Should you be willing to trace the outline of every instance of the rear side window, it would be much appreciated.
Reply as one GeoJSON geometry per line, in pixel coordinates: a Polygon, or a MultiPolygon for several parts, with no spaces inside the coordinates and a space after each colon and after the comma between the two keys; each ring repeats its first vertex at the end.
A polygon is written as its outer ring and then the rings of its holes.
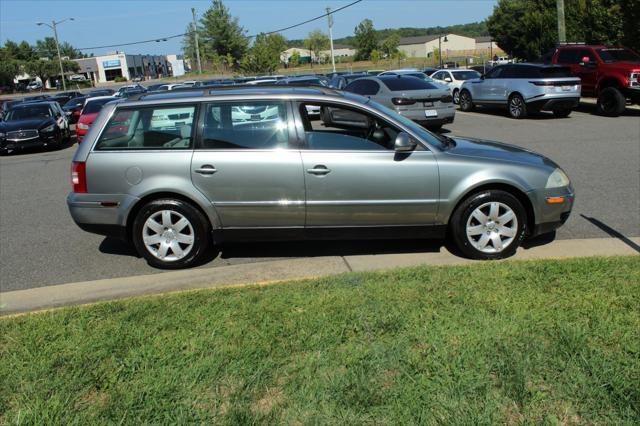
{"type": "Polygon", "coordinates": [[[416,77],[406,76],[395,76],[392,78],[385,78],[381,80],[389,90],[393,91],[416,90],[428,90],[437,89],[438,87],[430,83],[416,77]]]}
{"type": "Polygon", "coordinates": [[[512,65],[506,67],[502,74],[502,78],[539,78],[539,67],[530,66],[526,65],[512,65]]]}
{"type": "Polygon", "coordinates": [[[161,107],[153,107],[118,109],[109,120],[96,145],[96,150],[120,150],[161,149],[187,149],[193,147],[193,123],[195,115],[196,106],[163,106],[161,107]]]}
{"type": "Polygon", "coordinates": [[[289,141],[286,106],[283,102],[267,101],[257,101],[255,102],[231,102],[207,104],[204,108],[204,123],[202,141],[200,148],[205,149],[229,149],[233,150],[244,149],[268,149],[287,148],[289,141]]]}

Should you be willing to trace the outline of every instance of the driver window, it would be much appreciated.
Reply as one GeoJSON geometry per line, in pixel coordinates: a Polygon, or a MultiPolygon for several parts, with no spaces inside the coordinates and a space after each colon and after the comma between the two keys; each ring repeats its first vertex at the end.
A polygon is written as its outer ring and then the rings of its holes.
{"type": "Polygon", "coordinates": [[[305,131],[306,149],[315,150],[340,150],[351,151],[356,150],[375,151],[394,150],[394,145],[399,129],[373,115],[361,110],[336,104],[320,103],[301,103],[299,108],[305,131]],[[310,109],[316,109],[320,109],[320,120],[311,120],[306,112],[310,109]]]}

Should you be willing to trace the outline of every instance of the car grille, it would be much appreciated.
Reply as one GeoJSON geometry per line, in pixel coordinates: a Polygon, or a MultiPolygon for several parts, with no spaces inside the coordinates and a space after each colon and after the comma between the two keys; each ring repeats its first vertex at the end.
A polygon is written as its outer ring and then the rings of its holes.
{"type": "Polygon", "coordinates": [[[21,130],[17,131],[11,131],[6,133],[6,139],[11,140],[22,140],[34,138],[37,138],[39,135],[37,130],[21,130]]]}

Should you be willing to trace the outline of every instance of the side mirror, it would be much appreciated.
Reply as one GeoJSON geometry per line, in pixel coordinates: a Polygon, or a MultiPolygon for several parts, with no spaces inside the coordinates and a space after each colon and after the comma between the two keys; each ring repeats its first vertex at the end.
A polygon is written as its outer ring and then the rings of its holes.
{"type": "Polygon", "coordinates": [[[396,137],[394,144],[394,150],[397,152],[406,152],[413,151],[416,146],[416,142],[405,132],[400,132],[396,137]]]}

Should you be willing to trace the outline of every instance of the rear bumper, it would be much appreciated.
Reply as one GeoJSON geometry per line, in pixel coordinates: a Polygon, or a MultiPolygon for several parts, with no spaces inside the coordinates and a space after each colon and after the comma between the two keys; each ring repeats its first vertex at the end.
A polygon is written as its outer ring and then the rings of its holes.
{"type": "Polygon", "coordinates": [[[127,221],[129,213],[139,198],[124,194],[84,194],[70,193],[67,198],[67,203],[71,217],[80,228],[88,232],[120,238],[126,238],[127,221]]]}
{"type": "Polygon", "coordinates": [[[573,109],[577,107],[580,101],[580,97],[560,97],[558,98],[543,98],[535,100],[528,101],[527,105],[539,110],[569,109],[573,109]]]}
{"type": "Polygon", "coordinates": [[[455,105],[451,103],[451,106],[435,108],[423,107],[424,108],[405,110],[395,110],[400,114],[412,120],[421,124],[440,124],[451,123],[454,121],[455,113],[455,105]],[[426,110],[436,110],[438,115],[430,117],[426,117],[426,110]]]}

